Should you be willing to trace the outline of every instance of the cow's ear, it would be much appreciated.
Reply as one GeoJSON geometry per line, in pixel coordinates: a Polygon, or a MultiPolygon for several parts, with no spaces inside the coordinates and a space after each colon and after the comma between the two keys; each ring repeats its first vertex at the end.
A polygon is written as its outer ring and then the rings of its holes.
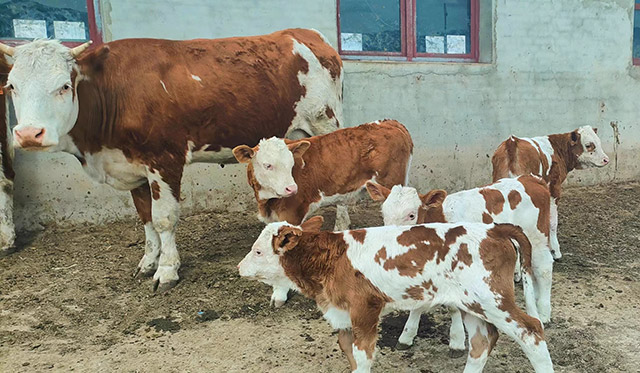
{"type": "Polygon", "coordinates": [[[236,159],[241,163],[249,163],[253,157],[254,157],[255,153],[254,149],[246,145],[240,145],[236,147],[232,150],[232,151],[236,159]]]}
{"type": "Polygon", "coordinates": [[[385,201],[390,194],[391,190],[377,183],[371,181],[367,181],[365,186],[371,198],[375,201],[385,201]]]}
{"type": "Polygon", "coordinates": [[[76,59],[79,66],[80,64],[82,71],[86,73],[88,70],[92,72],[101,71],[103,68],[105,62],[110,53],[110,49],[108,45],[103,45],[103,46],[87,53],[82,53],[80,58],[76,59]]]}
{"type": "Polygon", "coordinates": [[[283,253],[292,249],[296,247],[298,241],[302,234],[302,229],[297,227],[289,226],[283,226],[279,228],[279,229],[273,240],[273,248],[276,253],[283,253]]]}
{"type": "Polygon", "coordinates": [[[598,129],[599,128],[593,128],[594,133],[596,133],[597,135],[598,129]]]}
{"type": "Polygon", "coordinates": [[[310,142],[306,141],[302,140],[304,141],[298,141],[287,145],[289,149],[293,154],[294,157],[296,157],[300,158],[307,150],[310,146],[310,142]]]}
{"type": "Polygon", "coordinates": [[[443,190],[437,189],[431,191],[424,195],[420,195],[420,198],[424,207],[436,207],[442,204],[447,196],[447,192],[443,190]]]}
{"type": "Polygon", "coordinates": [[[572,146],[576,144],[578,144],[577,143],[579,139],[579,135],[578,130],[573,130],[575,131],[571,132],[571,144],[572,146]]]}
{"type": "Polygon", "coordinates": [[[323,217],[318,215],[311,218],[307,220],[303,223],[302,222],[301,227],[303,231],[312,232],[319,232],[324,222],[324,218],[323,217]]]}

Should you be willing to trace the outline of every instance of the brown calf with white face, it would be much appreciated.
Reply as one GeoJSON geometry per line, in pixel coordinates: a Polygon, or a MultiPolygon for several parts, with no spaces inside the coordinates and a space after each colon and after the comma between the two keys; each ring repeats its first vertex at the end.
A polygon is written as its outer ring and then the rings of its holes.
{"type": "MultiPolygon", "coordinates": [[[[540,178],[533,176],[522,176],[515,179],[502,179],[490,185],[463,191],[448,195],[444,190],[433,190],[423,195],[417,193],[412,187],[394,186],[391,190],[375,183],[367,183],[367,189],[374,200],[383,201],[382,212],[385,225],[408,225],[441,222],[453,223],[470,222],[497,223],[510,223],[521,227],[532,245],[532,252],[521,252],[521,261],[530,263],[531,273],[523,272],[523,284],[527,313],[546,322],[550,321],[551,306],[550,299],[551,293],[553,261],[549,246],[549,225],[550,195],[545,182],[540,178]]],[[[463,321],[457,309],[451,309],[452,321],[450,332],[450,348],[453,355],[458,355],[465,349],[463,321]]],[[[420,317],[420,311],[412,311],[398,342],[398,348],[408,348],[412,343],[418,329],[420,317]]]]}
{"type": "Polygon", "coordinates": [[[9,126],[9,112],[7,96],[4,89],[10,69],[10,67],[3,54],[0,53],[0,155],[1,159],[0,184],[0,251],[5,250],[13,246],[15,238],[15,230],[13,220],[13,180],[15,175],[12,164],[13,152],[13,147],[10,140],[11,136],[9,126]]]}
{"type": "Polygon", "coordinates": [[[566,179],[568,173],[574,169],[580,169],[606,166],[609,162],[609,158],[604,152],[596,129],[589,126],[583,126],[571,132],[531,138],[520,138],[513,136],[501,143],[492,156],[493,172],[493,182],[505,178],[533,174],[541,177],[548,183],[552,199],[551,204],[551,216],[550,231],[552,251],[555,259],[561,259],[561,253],[557,236],[557,202],[560,197],[562,184],[566,179]]]}
{"type": "Polygon", "coordinates": [[[498,338],[497,329],[502,331],[518,342],[537,372],[552,372],[553,368],[540,321],[526,314],[515,303],[513,273],[516,262],[516,252],[512,240],[516,241],[522,251],[531,250],[530,243],[520,228],[509,224],[486,225],[479,223],[445,224],[440,223],[411,226],[386,226],[339,232],[318,232],[323,219],[312,218],[299,227],[283,222],[268,224],[238,267],[241,276],[254,278],[269,284],[285,283],[316,301],[325,318],[339,333],[339,345],[348,358],[352,371],[369,372],[374,358],[379,318],[385,309],[400,309],[405,310],[426,309],[439,305],[460,308],[469,334],[469,351],[465,372],[481,372],[498,338]]]}
{"type": "MultiPolygon", "coordinates": [[[[340,205],[354,202],[363,196],[366,182],[372,180],[387,186],[406,183],[413,147],[412,139],[404,126],[395,120],[385,120],[337,130],[328,134],[297,141],[287,141],[276,138],[263,140],[255,147],[239,146],[232,150],[238,161],[247,164],[248,181],[254,191],[258,206],[258,217],[264,222],[286,221],[297,225],[321,206],[338,205],[335,230],[349,229],[349,218],[345,206],[340,205]]],[[[271,300],[278,306],[283,305],[287,298],[288,289],[275,287],[271,300]]]]}

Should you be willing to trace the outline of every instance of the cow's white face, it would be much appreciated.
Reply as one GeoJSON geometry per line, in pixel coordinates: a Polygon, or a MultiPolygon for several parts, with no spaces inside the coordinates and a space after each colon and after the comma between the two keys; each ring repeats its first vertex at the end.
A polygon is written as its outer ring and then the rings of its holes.
{"type": "Polygon", "coordinates": [[[263,230],[258,238],[253,245],[251,250],[238,265],[239,272],[240,276],[255,279],[270,285],[275,285],[286,286],[289,288],[295,288],[295,284],[287,277],[283,268],[280,262],[280,255],[282,250],[278,248],[274,249],[274,240],[278,235],[282,227],[298,228],[284,222],[269,223],[263,230]]]}
{"type": "Polygon", "coordinates": [[[72,72],[75,65],[75,61],[70,49],[54,40],[38,40],[31,43],[15,48],[13,69],[9,73],[7,86],[11,95],[18,123],[14,129],[14,147],[38,150],[56,150],[62,136],[66,135],[73,127],[77,118],[79,106],[72,79],[72,72]]]}
{"type": "Polygon", "coordinates": [[[578,161],[580,164],[581,168],[602,167],[609,163],[609,158],[603,150],[600,140],[595,130],[590,126],[582,126],[577,131],[580,136],[580,140],[583,152],[578,157],[578,161]]]}
{"type": "Polygon", "coordinates": [[[251,163],[254,182],[259,184],[258,194],[260,199],[282,198],[291,196],[296,194],[298,190],[298,186],[293,177],[292,172],[295,162],[294,157],[301,157],[303,153],[307,150],[310,144],[306,141],[300,141],[293,143],[287,145],[283,139],[272,137],[273,138],[261,140],[257,146],[253,148],[243,145],[234,148],[233,152],[237,160],[242,163],[251,163]]]}
{"type": "Polygon", "coordinates": [[[415,188],[409,187],[404,187],[400,185],[395,185],[382,205],[382,213],[385,226],[386,225],[415,225],[417,222],[419,210],[422,204],[422,202],[415,188]]]}

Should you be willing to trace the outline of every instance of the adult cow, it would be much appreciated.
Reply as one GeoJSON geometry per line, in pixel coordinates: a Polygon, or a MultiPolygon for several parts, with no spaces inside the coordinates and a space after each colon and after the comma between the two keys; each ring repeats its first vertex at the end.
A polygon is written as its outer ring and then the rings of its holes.
{"type": "Polygon", "coordinates": [[[177,284],[180,262],[175,243],[175,229],[179,214],[180,185],[185,165],[194,162],[235,163],[231,149],[240,144],[257,144],[260,139],[273,136],[296,138],[327,133],[338,128],[341,122],[342,64],[338,54],[316,30],[289,29],[262,36],[206,40],[176,41],[152,39],[128,39],[110,42],[86,52],[89,43],[70,49],[53,40],[38,40],[16,48],[2,47],[15,60],[7,86],[12,95],[18,123],[14,130],[14,146],[27,149],[69,152],[77,157],[88,174],[96,180],[122,190],[130,190],[138,213],[145,226],[146,248],[136,273],[153,274],[154,290],[165,290],[177,284]]]}
{"type": "MultiPolygon", "coordinates": [[[[0,250],[5,250],[13,246],[15,238],[15,232],[13,220],[13,187],[14,171],[12,166],[13,148],[11,144],[11,134],[9,128],[9,114],[8,101],[4,90],[0,90],[0,185],[0,250]]],[[[4,55],[0,54],[0,87],[6,84],[8,74],[10,70],[10,66],[6,60],[4,55]]]]}

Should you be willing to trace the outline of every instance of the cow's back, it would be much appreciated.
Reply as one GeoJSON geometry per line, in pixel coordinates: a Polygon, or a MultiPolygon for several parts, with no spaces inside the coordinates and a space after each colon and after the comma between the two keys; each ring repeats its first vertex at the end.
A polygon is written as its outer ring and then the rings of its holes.
{"type": "Polygon", "coordinates": [[[301,117],[297,106],[301,105],[313,83],[304,80],[320,69],[325,75],[312,77],[323,80],[324,87],[333,87],[322,93],[313,114],[335,117],[336,127],[342,114],[341,99],[342,64],[338,54],[317,32],[310,30],[292,29],[261,36],[179,41],[156,39],[125,39],[111,42],[83,56],[79,63],[81,70],[89,79],[80,82],[78,89],[81,104],[79,121],[74,128],[74,138],[84,138],[89,131],[95,140],[96,133],[108,133],[110,137],[98,139],[114,147],[127,142],[139,149],[142,143],[151,148],[172,138],[181,149],[190,141],[194,150],[216,151],[242,144],[255,145],[261,138],[273,136],[285,137],[295,117],[301,117]],[[106,108],[102,108],[109,129],[105,131],[104,124],[91,123],[90,115],[83,115],[83,110],[92,110],[82,105],[85,100],[94,105],[99,99],[106,108]]]}
{"type": "Polygon", "coordinates": [[[500,179],[524,175],[535,174],[533,175],[544,176],[541,172],[542,166],[541,156],[538,150],[534,147],[530,141],[513,136],[501,143],[492,156],[492,165],[493,167],[492,178],[493,183],[500,179]]]}

